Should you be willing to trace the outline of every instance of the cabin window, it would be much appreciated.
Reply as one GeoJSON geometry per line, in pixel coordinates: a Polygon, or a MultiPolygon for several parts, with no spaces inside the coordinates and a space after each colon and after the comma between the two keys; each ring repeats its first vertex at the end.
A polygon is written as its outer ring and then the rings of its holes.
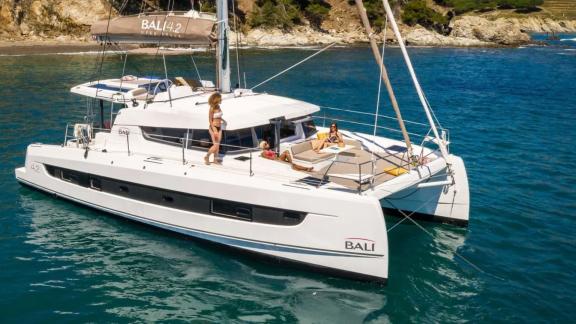
{"type": "Polygon", "coordinates": [[[151,140],[168,144],[182,145],[182,143],[186,135],[187,129],[171,128],[167,128],[145,127],[141,127],[144,137],[151,140]]]}
{"type": "Polygon", "coordinates": [[[247,220],[252,220],[252,210],[251,206],[237,203],[220,200],[212,200],[211,207],[211,213],[218,215],[227,216],[247,220]]]}
{"type": "Polygon", "coordinates": [[[201,129],[196,129],[194,130],[190,130],[188,148],[197,148],[208,149],[212,144],[211,137],[209,131],[204,129],[200,130],[201,129]]]}
{"type": "Polygon", "coordinates": [[[294,136],[296,135],[296,126],[293,122],[289,121],[283,121],[280,127],[280,138],[282,139],[294,136]]]}
{"type": "Polygon", "coordinates": [[[251,127],[246,129],[237,130],[231,131],[223,131],[223,143],[227,145],[231,145],[233,147],[227,146],[221,146],[222,152],[235,151],[252,148],[255,148],[252,131],[251,127]]]}
{"type": "Polygon", "coordinates": [[[307,138],[316,134],[317,132],[316,126],[313,120],[311,119],[303,122],[302,121],[302,125],[305,136],[307,138]]]}
{"type": "Polygon", "coordinates": [[[254,129],[258,140],[263,140],[267,141],[271,148],[275,148],[275,135],[274,126],[273,124],[269,124],[267,125],[259,126],[254,129]]]}

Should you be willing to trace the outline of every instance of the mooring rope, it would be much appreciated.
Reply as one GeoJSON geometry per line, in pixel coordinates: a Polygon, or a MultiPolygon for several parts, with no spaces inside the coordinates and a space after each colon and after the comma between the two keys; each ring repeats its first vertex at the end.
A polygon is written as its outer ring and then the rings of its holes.
{"type": "MultiPolygon", "coordinates": [[[[409,220],[419,228],[425,233],[436,241],[436,237],[430,232],[412,218],[396,206],[386,198],[382,198],[387,202],[393,207],[402,215],[409,220]]],[[[462,260],[474,269],[481,273],[486,274],[487,274],[485,271],[466,258],[460,254],[455,250],[452,250],[453,253],[462,260]]],[[[411,215],[415,213],[417,211],[414,211],[411,215]]],[[[445,243],[444,245],[448,247],[445,243]]],[[[423,206],[419,207],[420,208],[423,206]]]]}

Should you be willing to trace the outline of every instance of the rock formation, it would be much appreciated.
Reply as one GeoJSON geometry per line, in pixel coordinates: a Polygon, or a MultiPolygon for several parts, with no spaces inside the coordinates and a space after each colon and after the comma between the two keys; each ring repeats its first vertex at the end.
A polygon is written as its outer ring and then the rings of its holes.
{"type": "Polygon", "coordinates": [[[516,45],[525,44],[530,42],[530,36],[526,33],[516,24],[508,19],[500,18],[492,21],[482,17],[472,16],[463,16],[455,19],[452,23],[452,29],[450,36],[457,38],[463,38],[501,45],[516,45]]]}
{"type": "Polygon", "coordinates": [[[110,8],[108,1],[104,0],[95,0],[91,1],[83,0],[0,0],[0,35],[4,40],[8,37],[18,39],[27,36],[54,37],[61,36],[74,36],[85,37],[89,27],[93,22],[108,17],[110,8]]]}

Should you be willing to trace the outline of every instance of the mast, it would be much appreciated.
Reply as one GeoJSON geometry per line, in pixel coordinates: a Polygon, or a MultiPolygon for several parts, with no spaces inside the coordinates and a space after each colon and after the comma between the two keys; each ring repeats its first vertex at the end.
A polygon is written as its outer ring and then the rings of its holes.
{"type": "Polygon", "coordinates": [[[391,103],[396,115],[403,138],[406,144],[407,149],[408,159],[412,159],[413,153],[410,137],[407,132],[399,107],[390,81],[377,44],[373,36],[373,31],[370,25],[363,2],[362,0],[355,0],[356,5],[370,42],[371,48],[375,59],[381,71],[381,75],[388,93],[391,103]]]}
{"type": "MultiPolygon", "coordinates": [[[[415,72],[405,46],[403,39],[401,35],[390,6],[387,0],[382,0],[389,21],[391,22],[391,26],[401,49],[403,56],[416,89],[418,96],[426,114],[427,118],[438,144],[443,157],[448,164],[448,154],[446,146],[439,134],[431,113],[430,108],[424,96],[423,91],[416,76],[415,72]]],[[[355,0],[358,1],[362,0],[355,0]]]]}
{"type": "Polygon", "coordinates": [[[218,0],[216,4],[217,10],[217,33],[218,37],[217,52],[217,86],[222,93],[228,93],[231,91],[230,80],[229,45],[228,36],[229,27],[228,20],[228,7],[227,0],[218,0]]]}

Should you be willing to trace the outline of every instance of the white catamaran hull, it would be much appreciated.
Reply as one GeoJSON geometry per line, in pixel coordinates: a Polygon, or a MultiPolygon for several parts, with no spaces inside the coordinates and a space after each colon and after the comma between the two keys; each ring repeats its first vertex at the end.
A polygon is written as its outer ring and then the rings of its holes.
{"type": "Polygon", "coordinates": [[[394,193],[381,199],[382,206],[385,210],[385,214],[391,214],[396,215],[401,211],[406,215],[415,218],[459,225],[468,225],[470,203],[469,198],[469,190],[467,174],[463,160],[459,156],[450,155],[451,164],[450,171],[446,171],[436,173],[439,175],[430,177],[427,181],[394,193]],[[452,176],[447,174],[451,172],[452,176]]]}
{"type": "Polygon", "coordinates": [[[278,185],[270,186],[256,177],[225,173],[225,178],[217,179],[218,174],[187,165],[144,163],[141,157],[92,151],[85,158],[82,149],[52,145],[33,144],[28,147],[25,166],[17,169],[15,173],[17,180],[24,184],[75,202],[139,222],[239,249],[288,260],[356,278],[383,281],[388,278],[388,247],[386,226],[378,198],[334,192],[326,193],[295,187],[278,185]],[[262,206],[263,210],[285,210],[306,216],[296,224],[289,224],[280,219],[279,224],[269,224],[243,218],[226,215],[216,211],[213,205],[205,212],[196,212],[188,210],[190,206],[171,208],[169,203],[176,204],[182,195],[187,195],[208,201],[232,200],[255,211],[262,206]],[[154,194],[162,195],[166,200],[160,204],[148,202],[143,197],[154,194]],[[104,183],[113,184],[117,181],[118,194],[103,189],[104,183]],[[90,182],[82,184],[81,177],[89,176],[90,182]],[[141,194],[137,199],[128,197],[132,192],[141,194]],[[70,170],[72,175],[62,173],[53,170],[70,170]],[[167,192],[173,195],[168,202],[165,196],[167,192]]]}

